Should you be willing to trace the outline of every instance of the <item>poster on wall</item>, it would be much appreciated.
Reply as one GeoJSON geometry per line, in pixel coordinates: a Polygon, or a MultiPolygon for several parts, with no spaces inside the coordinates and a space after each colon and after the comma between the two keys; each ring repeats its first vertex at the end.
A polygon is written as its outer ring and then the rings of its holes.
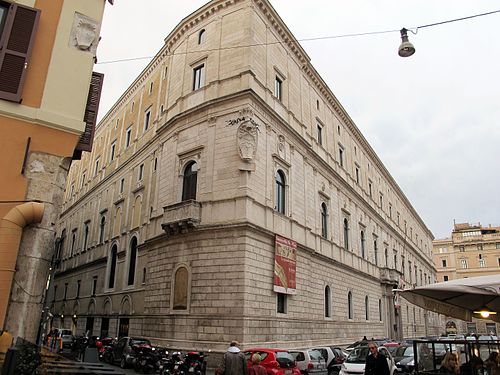
{"type": "Polygon", "coordinates": [[[292,240],[276,235],[275,240],[275,257],[273,291],[286,294],[296,294],[296,261],[297,243],[292,240]]]}

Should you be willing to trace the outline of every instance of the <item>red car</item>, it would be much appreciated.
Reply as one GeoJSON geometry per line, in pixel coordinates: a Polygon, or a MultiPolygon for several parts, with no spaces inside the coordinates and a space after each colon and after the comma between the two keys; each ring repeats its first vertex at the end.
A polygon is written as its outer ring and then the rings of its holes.
{"type": "Polygon", "coordinates": [[[292,355],[287,350],[263,348],[251,348],[243,351],[247,360],[247,365],[249,369],[252,366],[251,357],[255,352],[261,356],[261,365],[265,367],[268,375],[300,375],[300,370],[297,368],[296,363],[292,355]]]}

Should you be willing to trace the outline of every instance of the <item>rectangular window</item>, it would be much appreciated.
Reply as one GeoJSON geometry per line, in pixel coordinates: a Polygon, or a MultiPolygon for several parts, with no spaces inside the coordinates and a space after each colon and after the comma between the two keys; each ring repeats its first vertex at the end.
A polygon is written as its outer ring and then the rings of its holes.
{"type": "Polygon", "coordinates": [[[359,184],[360,182],[360,169],[357,165],[355,168],[356,179],[356,183],[359,184]]]}
{"type": "Polygon", "coordinates": [[[483,245],[481,244],[477,244],[477,250],[483,250],[483,245]]]}
{"type": "Polygon", "coordinates": [[[368,185],[369,191],[369,196],[372,197],[372,183],[370,180],[368,185]]]}
{"type": "Polygon", "coordinates": [[[30,58],[35,38],[35,33],[38,23],[41,11],[18,4],[13,4],[2,1],[0,3],[0,36],[2,41],[3,47],[0,51],[0,99],[21,103],[23,86],[27,71],[26,67],[30,58]]]}
{"type": "Polygon", "coordinates": [[[275,89],[274,93],[276,98],[281,101],[282,101],[282,87],[283,81],[280,77],[276,76],[275,79],[275,89]]]}
{"type": "Polygon", "coordinates": [[[467,269],[468,267],[467,260],[465,259],[461,259],[461,266],[463,269],[467,269]]]}
{"type": "Polygon", "coordinates": [[[97,287],[97,283],[98,277],[96,276],[93,277],[92,292],[92,296],[95,296],[96,295],[97,287]]]}
{"type": "Polygon", "coordinates": [[[63,300],[65,301],[67,299],[68,283],[65,283],[64,295],[63,300]]]}
{"type": "Polygon", "coordinates": [[[445,268],[447,267],[447,260],[446,259],[442,259],[442,267],[445,268]]]}
{"type": "Polygon", "coordinates": [[[205,64],[201,64],[193,69],[193,91],[197,90],[203,87],[204,86],[205,76],[205,64]]]}
{"type": "Polygon", "coordinates": [[[144,176],[144,164],[142,164],[139,166],[138,175],[138,181],[142,181],[144,176]]]}
{"type": "Polygon", "coordinates": [[[98,176],[97,175],[99,171],[99,163],[100,159],[98,156],[95,161],[95,165],[94,176],[98,176]]]}
{"type": "Polygon", "coordinates": [[[77,283],[76,299],[77,298],[79,298],[80,294],[81,284],[81,280],[78,280],[77,283]]]}
{"type": "Polygon", "coordinates": [[[158,161],[156,157],[155,158],[153,164],[153,171],[156,171],[157,169],[157,163],[158,161]]]}
{"type": "Polygon", "coordinates": [[[120,193],[123,193],[124,189],[124,186],[125,180],[123,177],[120,181],[120,193]]]}
{"type": "Polygon", "coordinates": [[[496,247],[496,249],[500,249],[500,243],[497,242],[495,245],[496,247]]]}
{"type": "Polygon", "coordinates": [[[116,141],[117,140],[113,141],[111,145],[110,152],[109,161],[111,162],[113,161],[115,157],[116,145],[116,141]]]}
{"type": "Polygon", "coordinates": [[[450,278],[446,275],[443,276],[443,281],[448,281],[449,279],[450,278]]]}
{"type": "Polygon", "coordinates": [[[287,312],[287,295],[282,293],[277,293],[277,312],[279,313],[286,314],[287,312]]]}
{"type": "Polygon", "coordinates": [[[342,168],[344,165],[344,152],[343,148],[339,146],[339,163],[342,168]]]}
{"type": "Polygon", "coordinates": [[[479,267],[483,268],[486,267],[486,261],[483,257],[483,259],[479,259],[479,267]]]}
{"type": "Polygon", "coordinates": [[[125,148],[129,147],[131,142],[131,136],[132,126],[131,126],[126,130],[125,143],[125,148]]]}
{"type": "Polygon", "coordinates": [[[461,252],[465,252],[465,246],[461,245],[460,247],[459,245],[459,251],[461,252]]]}
{"type": "Polygon", "coordinates": [[[149,95],[151,95],[153,91],[154,82],[151,82],[150,84],[149,91],[149,95]]]}
{"type": "Polygon", "coordinates": [[[380,207],[383,208],[383,194],[381,193],[379,193],[379,199],[380,207]]]}
{"type": "Polygon", "coordinates": [[[144,120],[144,131],[147,131],[149,129],[151,114],[151,108],[150,108],[145,111],[144,120]]]}
{"type": "Polygon", "coordinates": [[[317,124],[317,142],[321,145],[323,144],[322,127],[320,124],[317,124]]]}
{"type": "Polygon", "coordinates": [[[84,171],[82,175],[81,184],[80,188],[83,188],[85,183],[86,177],[86,171],[84,171]]]}

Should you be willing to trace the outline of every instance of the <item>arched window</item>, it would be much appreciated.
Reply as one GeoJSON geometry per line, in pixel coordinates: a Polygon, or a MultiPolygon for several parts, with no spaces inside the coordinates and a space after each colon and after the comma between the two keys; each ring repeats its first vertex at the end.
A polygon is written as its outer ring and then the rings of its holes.
{"type": "Polygon", "coordinates": [[[365,258],[365,236],[364,231],[362,231],[360,232],[361,250],[361,254],[362,258],[365,258]]]}
{"type": "Polygon", "coordinates": [[[86,251],[88,246],[89,228],[89,224],[87,224],[85,225],[84,234],[84,239],[83,244],[82,251],[86,251]]]}
{"type": "Polygon", "coordinates": [[[328,233],[327,224],[327,207],[325,203],[323,202],[321,205],[321,222],[322,236],[323,238],[327,238],[328,233]]]}
{"type": "Polygon", "coordinates": [[[331,298],[330,289],[328,285],[325,288],[324,295],[325,317],[331,317],[331,298]]]}
{"type": "Polygon", "coordinates": [[[133,285],[135,281],[135,270],[136,266],[137,250],[137,239],[134,235],[131,240],[130,242],[129,259],[128,280],[127,286],[128,285],[133,285]]]}
{"type": "Polygon", "coordinates": [[[184,267],[179,267],[175,273],[174,284],[173,309],[176,310],[187,310],[188,286],[188,270],[184,267]]]}
{"type": "Polygon", "coordinates": [[[99,243],[103,243],[104,241],[105,228],[106,222],[106,217],[104,216],[101,217],[100,228],[99,243]]]}
{"type": "Polygon", "coordinates": [[[192,162],[188,163],[184,171],[183,182],[182,201],[193,199],[194,200],[196,199],[197,177],[198,166],[196,162],[192,161],[192,162]]]}
{"type": "Polygon", "coordinates": [[[348,295],[348,319],[353,319],[353,311],[352,298],[352,294],[349,290],[348,295]]]}
{"type": "Polygon", "coordinates": [[[285,177],[283,171],[279,170],[278,170],[275,177],[276,187],[276,194],[275,198],[276,202],[276,209],[279,213],[284,214],[285,214],[285,177]]]}
{"type": "Polygon", "coordinates": [[[378,300],[379,312],[379,321],[382,321],[382,303],[381,299],[378,300]]]}
{"type": "Polygon", "coordinates": [[[111,288],[109,289],[114,288],[117,260],[117,246],[115,243],[112,247],[110,257],[110,261],[108,287],[111,288]]]}
{"type": "Polygon", "coordinates": [[[349,223],[347,218],[344,218],[343,233],[344,231],[344,246],[345,250],[349,250],[349,223]]]}
{"type": "Polygon", "coordinates": [[[369,320],[369,300],[368,296],[365,296],[365,320],[369,320]]]}
{"type": "Polygon", "coordinates": [[[198,44],[202,44],[205,40],[206,38],[206,31],[207,30],[203,29],[199,32],[198,37],[198,44]]]}

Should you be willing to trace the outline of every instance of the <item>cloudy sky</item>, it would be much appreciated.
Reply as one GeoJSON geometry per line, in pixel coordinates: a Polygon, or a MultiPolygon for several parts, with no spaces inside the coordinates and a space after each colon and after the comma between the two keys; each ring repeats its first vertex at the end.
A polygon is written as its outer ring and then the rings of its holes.
{"type": "MultiPolygon", "coordinates": [[[[500,43],[497,38],[500,31],[500,12],[491,15],[419,29],[416,35],[409,33],[411,42],[415,45],[416,55],[403,59],[396,53],[400,42],[399,32],[355,37],[332,38],[301,42],[317,70],[345,108],[436,238],[449,237],[454,221],[500,225],[500,43]]],[[[405,0],[308,0],[269,0],[297,39],[303,39],[412,28],[500,9],[500,3],[492,0],[443,0],[439,1],[405,0]]],[[[94,69],[106,74],[100,109],[101,118],[151,59],[103,64],[108,61],[154,56],[164,43],[164,39],[182,19],[207,2],[203,0],[142,0],[139,7],[136,0],[116,0],[114,6],[107,5],[101,33],[102,38],[98,51],[99,64],[94,69]]]]}

